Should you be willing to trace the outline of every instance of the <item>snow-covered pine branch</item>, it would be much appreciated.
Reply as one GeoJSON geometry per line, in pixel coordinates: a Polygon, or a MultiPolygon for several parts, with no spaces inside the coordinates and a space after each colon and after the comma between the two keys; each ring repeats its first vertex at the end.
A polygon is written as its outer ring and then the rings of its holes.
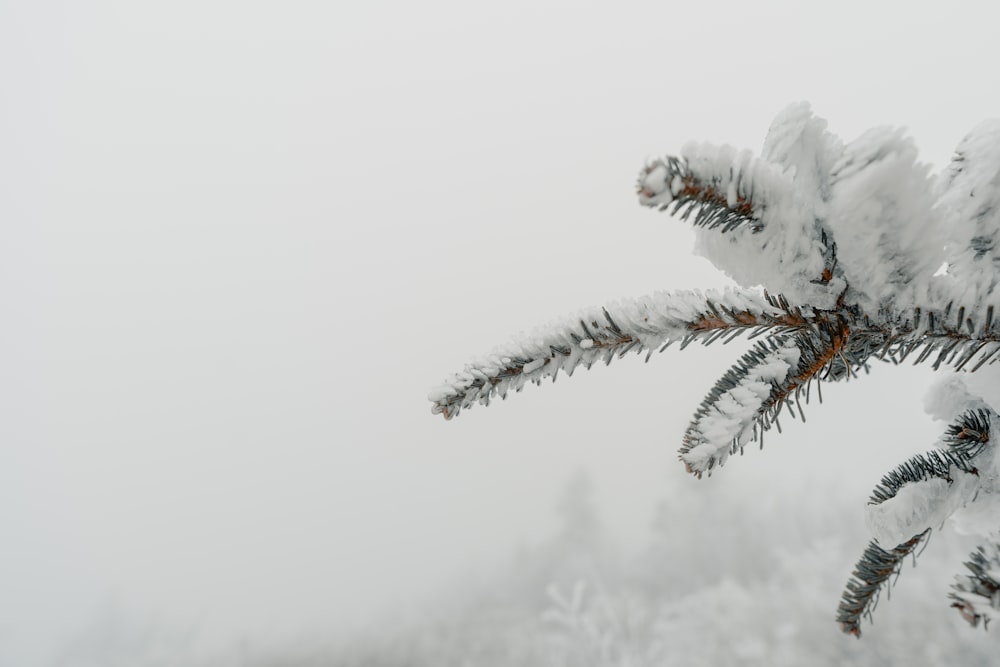
{"type": "Polygon", "coordinates": [[[878,315],[871,318],[867,316],[858,319],[854,325],[857,334],[874,340],[876,336],[881,336],[881,346],[876,357],[901,364],[909,358],[916,364],[930,361],[935,369],[945,366],[953,366],[957,371],[966,368],[973,372],[987,363],[998,361],[997,353],[1000,349],[1000,324],[994,316],[994,309],[991,305],[981,311],[948,303],[943,309],[925,309],[920,307],[899,309],[881,309],[878,315]]]}
{"type": "Polygon", "coordinates": [[[947,286],[948,296],[976,311],[1000,305],[1000,294],[996,293],[1000,252],[997,241],[1000,236],[1000,120],[991,120],[982,123],[972,130],[958,145],[955,156],[941,177],[941,191],[936,203],[936,208],[947,224],[948,233],[946,253],[947,268],[945,280],[940,281],[947,286]]]}
{"type": "Polygon", "coordinates": [[[807,324],[807,315],[792,309],[780,299],[768,298],[750,290],[727,289],[705,293],[698,291],[660,292],[638,299],[613,303],[603,308],[592,308],[561,319],[518,338],[471,363],[429,393],[428,398],[434,403],[432,411],[450,418],[478,402],[487,406],[493,396],[505,398],[509,391],[518,391],[528,382],[540,383],[543,379],[556,377],[561,370],[570,376],[579,365],[588,368],[597,361],[607,363],[630,352],[651,354],[676,341],[684,345],[696,340],[706,344],[722,339],[728,340],[743,333],[759,330],[789,331],[807,324]]]}
{"type": "MultiPolygon", "coordinates": [[[[785,115],[772,130],[766,149],[777,161],[755,157],[748,151],[738,151],[730,146],[692,143],[684,146],[680,157],[665,157],[646,166],[640,174],[637,185],[640,204],[671,211],[687,221],[692,215],[697,237],[696,250],[744,286],[765,285],[796,303],[810,303],[814,308],[832,308],[846,284],[837,276],[835,250],[821,222],[825,206],[826,176],[800,162],[805,158],[792,147],[795,136],[815,147],[832,151],[835,142],[827,141],[821,128],[826,124],[817,121],[806,108],[785,115]],[[819,189],[800,187],[800,182],[813,184],[825,182],[819,189]]],[[[823,160],[813,155],[814,164],[823,160]]]]}
{"type": "Polygon", "coordinates": [[[831,175],[831,200],[826,224],[837,246],[838,262],[848,283],[847,302],[859,304],[863,310],[870,312],[884,306],[897,307],[926,306],[932,276],[944,261],[945,229],[939,214],[933,207],[933,184],[928,167],[917,163],[917,149],[901,129],[877,128],[867,132],[846,146],[831,175]]]}
{"type": "Polygon", "coordinates": [[[975,628],[982,620],[984,629],[988,629],[989,622],[1000,615],[1000,547],[995,536],[986,544],[979,546],[970,556],[965,565],[970,574],[957,576],[948,599],[953,600],[951,606],[957,609],[962,617],[975,628]]]}
{"type": "Polygon", "coordinates": [[[655,161],[645,167],[638,180],[637,187],[640,203],[663,210],[670,209],[683,220],[689,220],[693,214],[692,225],[726,233],[744,225],[753,233],[759,233],[764,229],[762,201],[792,194],[791,182],[783,183],[782,174],[769,164],[755,159],[749,151],[738,152],[730,146],[690,145],[681,158],[670,156],[655,161]]]}
{"type": "Polygon", "coordinates": [[[719,380],[703,401],[684,437],[679,456],[689,470],[698,476],[725,462],[731,454],[742,451],[748,442],[762,441],[764,432],[776,425],[780,431],[779,417],[784,407],[793,418],[805,419],[802,403],[808,403],[813,382],[820,398],[820,383],[848,378],[864,368],[876,348],[867,344],[868,337],[851,338],[847,322],[822,312],[814,314],[808,326],[787,337],[773,336],[749,351],[719,380]]]}
{"type": "Polygon", "coordinates": [[[875,539],[882,544],[897,544],[926,529],[940,526],[953,514],[973,502],[984,487],[995,482],[989,473],[994,466],[994,451],[991,440],[993,411],[973,410],[961,415],[947,430],[940,442],[940,449],[915,456],[885,475],[873,491],[866,511],[866,522],[875,539]]]}
{"type": "Polygon", "coordinates": [[[699,476],[724,463],[730,455],[739,451],[749,442],[763,437],[763,432],[776,422],[783,398],[792,401],[788,395],[789,381],[799,363],[800,351],[791,341],[783,337],[773,337],[759,342],[739,359],[736,365],[724,374],[703,401],[685,435],[680,450],[680,457],[689,471],[699,476]]]}
{"type": "Polygon", "coordinates": [[[803,102],[790,105],[776,116],[767,133],[761,153],[763,159],[780,167],[790,176],[797,190],[813,193],[816,203],[829,201],[831,186],[830,181],[833,167],[843,152],[843,144],[839,138],[827,130],[827,121],[816,116],[808,103],[803,102]]]}
{"type": "MultiPolygon", "coordinates": [[[[935,528],[939,527],[952,515],[976,503],[981,492],[991,495],[996,491],[995,452],[991,438],[996,413],[991,410],[979,409],[965,412],[950,425],[941,440],[942,448],[913,457],[884,476],[873,491],[867,508],[866,521],[874,539],[865,550],[843,594],[837,618],[845,632],[860,636],[860,619],[871,614],[880,590],[893,574],[898,574],[903,560],[935,528]],[[887,550],[883,545],[898,545],[887,550]]],[[[972,606],[969,602],[967,606],[954,605],[966,614],[972,606]]]]}
{"type": "MultiPolygon", "coordinates": [[[[762,337],[710,390],[685,434],[680,454],[689,471],[701,476],[762,435],[785,410],[800,418],[812,383],[849,378],[874,361],[927,363],[960,371],[933,392],[928,411],[952,423],[936,451],[915,456],[888,473],[872,493],[867,522],[876,539],[866,549],[845,592],[838,617],[844,630],[860,636],[859,619],[870,614],[880,590],[930,532],[949,517],[970,533],[992,534],[1000,522],[1000,468],[994,434],[1000,421],[1000,375],[991,364],[1000,358],[1000,289],[1000,122],[983,123],[964,138],[944,175],[932,176],[901,129],[874,129],[845,145],[802,103],[779,113],[768,132],[760,158],[728,146],[689,143],[679,155],[649,163],[639,175],[637,190],[642,205],[671,211],[694,224],[698,250],[743,287],[724,296],[691,292],[665,293],[586,311],[518,339],[453,376],[431,394],[434,412],[453,417],[463,408],[557,374],[633,351],[650,353],[672,342],[727,340],[747,330],[762,337]]],[[[999,607],[1000,544],[972,559],[972,577],[956,586],[955,606],[971,622],[999,607]]]]}

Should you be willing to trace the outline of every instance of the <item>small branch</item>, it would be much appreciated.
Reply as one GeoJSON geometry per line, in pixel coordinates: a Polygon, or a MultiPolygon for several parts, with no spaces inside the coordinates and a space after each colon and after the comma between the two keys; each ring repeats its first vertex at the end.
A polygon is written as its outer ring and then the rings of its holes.
{"type": "Polygon", "coordinates": [[[450,418],[478,402],[487,405],[493,396],[505,397],[511,390],[518,391],[528,382],[538,383],[563,371],[570,375],[580,366],[587,368],[599,361],[607,363],[630,352],[651,354],[677,341],[683,347],[695,341],[707,344],[720,340],[727,342],[743,333],[778,332],[794,331],[809,324],[811,313],[775,306],[750,289],[703,293],[694,291],[656,294],[578,313],[515,340],[465,367],[464,371],[453,375],[429,394],[433,412],[450,418]]]}
{"type": "Polygon", "coordinates": [[[692,217],[694,226],[720,230],[723,234],[745,225],[753,232],[761,232],[765,225],[763,214],[767,204],[795,197],[793,185],[777,166],[753,156],[748,151],[738,152],[730,146],[693,145],[686,148],[684,157],[669,156],[650,163],[640,173],[637,184],[640,203],[663,210],[673,207],[673,212],[686,221],[692,217]]]}
{"type": "Polygon", "coordinates": [[[957,577],[948,598],[954,601],[950,606],[957,609],[961,616],[975,628],[981,620],[985,629],[991,619],[1000,608],[1000,583],[996,574],[1000,569],[1000,545],[991,542],[986,546],[980,546],[970,554],[970,560],[964,564],[971,574],[957,577]]]}
{"type": "Polygon", "coordinates": [[[889,580],[901,572],[903,560],[914,551],[919,544],[929,536],[930,528],[888,551],[881,548],[876,541],[871,541],[856,565],[851,579],[847,582],[838,610],[837,620],[844,632],[861,638],[860,621],[866,617],[870,620],[877,603],[882,587],[891,585],[889,580]]]}
{"type": "Polygon", "coordinates": [[[953,366],[957,371],[966,368],[974,372],[987,363],[994,363],[1000,350],[1000,324],[993,319],[993,308],[988,308],[980,324],[972,314],[973,310],[948,304],[944,309],[928,309],[914,308],[899,314],[880,312],[875,322],[867,321],[872,330],[883,332],[886,342],[878,355],[895,363],[901,362],[916,352],[915,365],[931,361],[935,370],[945,366],[953,366]]]}
{"type": "Polygon", "coordinates": [[[915,455],[885,475],[873,490],[868,502],[869,505],[879,505],[895,497],[900,489],[907,484],[921,482],[934,478],[943,479],[951,483],[951,472],[954,467],[966,473],[978,474],[976,468],[970,463],[968,458],[958,453],[942,450],[933,450],[922,454],[915,455]]]}
{"type": "MultiPolygon", "coordinates": [[[[787,408],[793,418],[804,419],[801,398],[808,402],[811,381],[838,380],[849,376],[864,365],[871,352],[868,346],[855,344],[846,320],[833,313],[821,311],[812,313],[808,327],[803,326],[789,338],[770,332],[769,339],[744,354],[736,364],[722,376],[703,401],[685,434],[679,454],[688,471],[698,476],[725,462],[731,454],[742,451],[749,442],[762,441],[763,434],[773,425],[778,426],[778,418],[783,408],[787,408]]],[[[777,298],[767,297],[772,305],[788,305],[777,298]]]]}

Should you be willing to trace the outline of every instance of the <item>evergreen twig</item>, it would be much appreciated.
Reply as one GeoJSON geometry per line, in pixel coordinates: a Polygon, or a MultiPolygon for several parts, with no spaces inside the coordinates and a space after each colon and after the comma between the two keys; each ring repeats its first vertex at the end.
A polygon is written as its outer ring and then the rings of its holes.
{"type": "Polygon", "coordinates": [[[985,610],[1000,611],[1000,544],[991,541],[985,546],[981,545],[970,554],[969,560],[965,564],[970,574],[957,576],[948,599],[953,600],[951,607],[956,608],[964,620],[975,628],[981,620],[986,630],[992,616],[985,610]]]}
{"type": "Polygon", "coordinates": [[[903,562],[930,533],[929,528],[890,550],[882,549],[874,539],[869,543],[856,565],[851,578],[847,583],[838,610],[837,620],[844,632],[861,638],[860,622],[862,618],[871,619],[883,586],[892,586],[890,579],[901,572],[903,562]]]}

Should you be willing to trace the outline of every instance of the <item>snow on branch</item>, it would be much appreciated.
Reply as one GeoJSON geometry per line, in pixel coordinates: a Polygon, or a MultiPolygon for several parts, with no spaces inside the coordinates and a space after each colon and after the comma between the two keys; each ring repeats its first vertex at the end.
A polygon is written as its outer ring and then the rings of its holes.
{"type": "Polygon", "coordinates": [[[819,393],[819,382],[849,377],[863,367],[872,351],[866,345],[855,346],[844,321],[819,313],[804,327],[791,336],[772,336],[744,354],[736,364],[722,376],[703,401],[685,435],[679,453],[689,472],[699,476],[724,463],[731,454],[742,452],[747,442],[762,441],[764,432],[774,425],[780,430],[779,415],[785,407],[792,416],[805,419],[802,404],[809,401],[811,384],[816,380],[819,393]]]}
{"type": "Polygon", "coordinates": [[[487,406],[493,396],[504,398],[511,391],[519,391],[528,381],[538,384],[545,378],[555,378],[561,370],[570,376],[579,365],[587,368],[599,361],[607,363],[630,352],[647,352],[647,360],[652,353],[676,341],[683,347],[695,340],[707,344],[722,339],[727,342],[745,332],[790,331],[806,325],[810,314],[790,307],[784,299],[762,296],[753,291],[730,289],[705,293],[698,291],[664,292],[583,311],[521,336],[465,367],[462,372],[454,374],[429,394],[433,412],[450,418],[478,402],[487,406]]]}
{"type": "Polygon", "coordinates": [[[942,191],[935,205],[948,222],[949,236],[947,243],[947,276],[958,300],[980,309],[986,305],[997,305],[1000,301],[994,293],[999,279],[996,268],[1000,261],[1000,246],[996,243],[1000,235],[1000,119],[982,122],[961,141],[951,162],[942,175],[942,191]]]}
{"type": "Polygon", "coordinates": [[[914,457],[884,477],[873,493],[866,511],[866,525],[878,542],[885,544],[898,543],[908,535],[927,528],[940,526],[957,511],[975,499],[980,487],[979,470],[966,459],[951,452],[936,451],[914,457]]]}
{"type": "Polygon", "coordinates": [[[989,417],[984,409],[968,411],[949,426],[941,441],[945,448],[916,455],[885,475],[873,491],[869,501],[869,505],[877,505],[892,499],[905,484],[922,482],[932,478],[948,479],[953,467],[963,472],[977,474],[973,459],[983,451],[989,441],[990,435],[989,417]]]}
{"type": "Polygon", "coordinates": [[[912,306],[921,300],[933,275],[945,259],[946,231],[941,218],[933,208],[933,186],[928,167],[917,163],[917,150],[913,142],[899,129],[876,127],[846,146],[831,175],[831,194],[829,212],[826,224],[837,244],[839,262],[849,286],[848,301],[858,303],[868,311],[884,305],[912,306]]]}
{"type": "Polygon", "coordinates": [[[800,350],[785,337],[772,337],[767,340],[758,342],[719,380],[703,401],[685,435],[679,454],[689,471],[699,476],[704,472],[710,472],[717,464],[722,465],[731,454],[742,450],[747,442],[760,438],[763,431],[776,421],[781,407],[781,398],[787,396],[788,380],[798,365],[800,350]]]}
{"type": "Polygon", "coordinates": [[[927,528],[939,526],[957,511],[973,501],[981,488],[980,469],[991,464],[980,459],[990,442],[990,415],[984,410],[973,410],[961,415],[948,429],[940,441],[944,448],[916,455],[886,474],[872,492],[866,511],[866,522],[871,532],[878,541],[885,544],[893,544],[927,528]]]}
{"type": "Polygon", "coordinates": [[[817,202],[826,202],[830,195],[830,175],[835,164],[843,152],[843,145],[839,138],[827,130],[827,121],[816,116],[808,103],[802,102],[790,105],[776,116],[768,130],[761,155],[767,161],[777,165],[788,173],[799,191],[813,193],[817,202]]]}
{"type": "Polygon", "coordinates": [[[878,356],[898,364],[913,356],[915,365],[931,361],[935,371],[943,365],[952,366],[957,370],[967,368],[973,372],[986,363],[994,363],[1000,350],[1000,322],[995,321],[993,305],[982,312],[949,303],[942,309],[923,309],[919,307],[894,311],[882,310],[875,320],[864,318],[857,328],[883,331],[884,341],[878,356]]]}
{"type": "MultiPolygon", "coordinates": [[[[633,352],[662,350],[671,343],[728,341],[744,333],[761,339],[710,389],[684,435],[679,455],[689,471],[700,477],[764,436],[784,412],[801,419],[813,384],[850,379],[874,360],[922,363],[963,371],[931,400],[933,413],[953,422],[934,451],[916,455],[886,474],[872,492],[865,517],[874,538],[859,562],[843,596],[838,617],[845,631],[860,636],[859,619],[870,614],[880,591],[929,532],[950,517],[965,530],[987,535],[996,530],[1000,507],[1000,458],[992,435],[1000,421],[996,375],[981,368],[1000,359],[1000,289],[1000,120],[978,126],[963,140],[951,165],[938,177],[917,159],[915,144],[899,129],[877,128],[844,145],[805,104],[795,104],[779,114],[769,130],[760,157],[726,146],[690,143],[676,156],[650,162],[639,175],[637,189],[641,204],[667,211],[693,223],[697,250],[742,287],[726,293],[668,292],[587,310],[520,337],[471,364],[431,392],[432,411],[448,418],[471,406],[534,383],[633,352]]],[[[1000,546],[973,555],[972,576],[956,586],[955,605],[971,623],[1000,608],[1000,546]]]]}
{"type": "MultiPolygon", "coordinates": [[[[731,147],[706,144],[690,144],[684,147],[681,157],[668,157],[651,163],[640,173],[637,186],[640,203],[678,214],[684,220],[693,219],[697,237],[697,250],[745,287],[763,284],[797,302],[808,302],[819,308],[830,308],[846,284],[836,276],[835,248],[821,222],[823,197],[796,185],[797,166],[791,164],[777,164],[731,147]]],[[[779,134],[769,149],[778,159],[791,160],[786,136],[779,134]]],[[[783,133],[794,135],[797,130],[785,128],[783,133]]]]}
{"type": "Polygon", "coordinates": [[[762,204],[754,204],[755,185],[761,200],[766,200],[768,188],[790,190],[790,183],[780,184],[781,175],[765,162],[754,162],[749,152],[738,153],[730,146],[712,147],[714,155],[701,155],[691,164],[688,159],[669,156],[647,165],[639,177],[637,187],[640,204],[666,210],[673,204],[673,214],[680,214],[681,220],[689,220],[694,213],[693,225],[726,233],[744,224],[753,232],[759,232],[765,227],[761,217],[762,204]]]}
{"type": "MultiPolygon", "coordinates": [[[[862,615],[870,618],[880,588],[893,574],[898,574],[902,561],[931,530],[976,500],[982,488],[981,469],[992,469],[991,413],[984,409],[966,411],[948,428],[940,440],[944,448],[915,456],[885,475],[872,492],[866,514],[866,522],[875,539],[868,545],[844,593],[837,618],[845,632],[860,636],[859,622],[862,615]],[[888,552],[880,544],[899,544],[888,552]]],[[[954,604],[971,623],[979,618],[971,602],[953,595],[959,602],[954,604]]],[[[965,592],[977,592],[974,583],[967,583],[966,588],[956,589],[965,592]]],[[[975,577],[981,574],[971,566],[975,577]]]]}
{"type": "Polygon", "coordinates": [[[956,455],[960,455],[970,460],[983,452],[990,440],[990,419],[989,412],[985,409],[977,409],[968,411],[947,428],[941,442],[946,446],[948,451],[956,455]]]}
{"type": "Polygon", "coordinates": [[[956,608],[964,620],[975,628],[982,620],[984,629],[988,629],[988,624],[1000,611],[1000,544],[992,541],[985,546],[979,546],[971,555],[965,565],[970,574],[957,576],[948,599],[953,600],[951,607],[956,608]]]}
{"type": "Polygon", "coordinates": [[[883,586],[891,586],[890,579],[898,576],[901,571],[903,562],[930,533],[929,528],[889,550],[884,550],[875,540],[869,543],[846,585],[838,610],[837,620],[844,632],[861,638],[860,625],[862,618],[871,618],[883,586]]]}

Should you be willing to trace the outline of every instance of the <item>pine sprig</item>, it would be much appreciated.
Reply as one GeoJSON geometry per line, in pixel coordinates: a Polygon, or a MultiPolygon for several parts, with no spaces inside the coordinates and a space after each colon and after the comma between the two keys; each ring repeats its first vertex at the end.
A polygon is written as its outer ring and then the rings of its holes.
{"type": "Polygon", "coordinates": [[[874,540],[869,543],[856,565],[851,578],[847,583],[838,610],[837,620],[844,632],[861,638],[860,622],[864,618],[871,620],[883,586],[888,590],[891,585],[890,579],[900,574],[904,559],[915,551],[917,546],[929,536],[930,532],[929,528],[888,551],[884,549],[874,540]]]}
{"type": "Polygon", "coordinates": [[[723,234],[745,225],[753,232],[760,232],[764,227],[760,206],[754,205],[752,184],[735,164],[727,166],[718,173],[693,170],[687,158],[668,156],[648,164],[639,175],[637,189],[642,204],[665,211],[673,207],[671,212],[686,221],[690,220],[694,226],[720,230],[723,234]]]}
{"type": "Polygon", "coordinates": [[[966,473],[979,475],[974,459],[988,444],[991,436],[989,415],[986,410],[968,410],[948,427],[941,440],[945,447],[914,456],[884,475],[872,492],[868,504],[877,505],[885,502],[896,496],[900,489],[907,484],[922,482],[934,478],[945,479],[950,485],[952,481],[952,471],[956,469],[966,473]]]}
{"type": "Polygon", "coordinates": [[[962,618],[975,628],[981,620],[986,630],[992,615],[991,612],[1000,611],[1000,545],[992,542],[985,547],[981,545],[971,554],[965,565],[970,574],[957,576],[948,599],[954,600],[950,606],[957,609],[962,618]]]}
{"type": "Polygon", "coordinates": [[[759,341],[747,352],[720,378],[702,402],[684,436],[679,455],[688,471],[699,477],[725,461],[729,455],[741,450],[747,442],[759,439],[772,423],[776,422],[781,405],[777,398],[786,385],[784,381],[793,365],[797,362],[798,352],[785,336],[772,336],[763,341],[759,341]]]}
{"type": "MultiPolygon", "coordinates": [[[[780,430],[779,416],[785,407],[793,418],[805,419],[802,405],[809,402],[811,385],[816,382],[820,400],[819,383],[848,378],[865,366],[872,349],[863,338],[853,339],[846,321],[825,312],[813,313],[808,326],[801,327],[792,336],[772,335],[742,356],[717,382],[702,402],[685,434],[679,454],[688,471],[699,477],[744,448],[750,442],[763,442],[763,434],[773,426],[780,430]],[[775,376],[773,366],[786,363],[785,371],[775,376]],[[764,366],[772,369],[766,375],[759,372],[764,366]]],[[[768,297],[770,304],[787,308],[788,304],[780,297],[768,297]]]]}
{"type": "Polygon", "coordinates": [[[947,428],[946,432],[942,438],[942,442],[947,446],[949,451],[970,459],[983,452],[990,440],[991,436],[989,411],[982,409],[968,411],[962,415],[952,424],[947,428]]]}
{"type": "Polygon", "coordinates": [[[476,403],[487,405],[494,396],[505,398],[510,391],[519,391],[528,382],[539,384],[545,377],[555,379],[561,370],[570,376],[579,365],[588,369],[596,362],[608,364],[616,357],[645,351],[647,362],[652,353],[677,342],[682,348],[695,341],[708,345],[716,341],[728,342],[743,334],[781,333],[797,330],[809,324],[812,312],[777,304],[773,297],[763,298],[753,291],[729,291],[704,294],[695,291],[657,294],[586,311],[563,319],[518,339],[471,364],[449,378],[427,396],[433,403],[432,412],[450,418],[476,403]]]}
{"type": "Polygon", "coordinates": [[[987,363],[995,363],[1000,357],[996,356],[1000,349],[1000,323],[994,319],[994,309],[991,305],[984,312],[980,321],[971,309],[950,303],[942,309],[922,309],[918,307],[896,314],[882,311],[875,321],[865,319],[865,330],[883,332],[885,338],[877,357],[899,364],[912,357],[914,365],[930,362],[936,371],[943,366],[950,366],[958,370],[967,369],[974,372],[987,363]]]}
{"type": "Polygon", "coordinates": [[[951,475],[952,470],[956,468],[966,473],[978,474],[978,470],[972,463],[969,456],[959,451],[933,450],[922,454],[917,454],[885,475],[872,491],[868,504],[877,505],[885,502],[896,496],[900,489],[907,484],[920,482],[935,478],[943,479],[949,483],[953,481],[951,475]]]}

